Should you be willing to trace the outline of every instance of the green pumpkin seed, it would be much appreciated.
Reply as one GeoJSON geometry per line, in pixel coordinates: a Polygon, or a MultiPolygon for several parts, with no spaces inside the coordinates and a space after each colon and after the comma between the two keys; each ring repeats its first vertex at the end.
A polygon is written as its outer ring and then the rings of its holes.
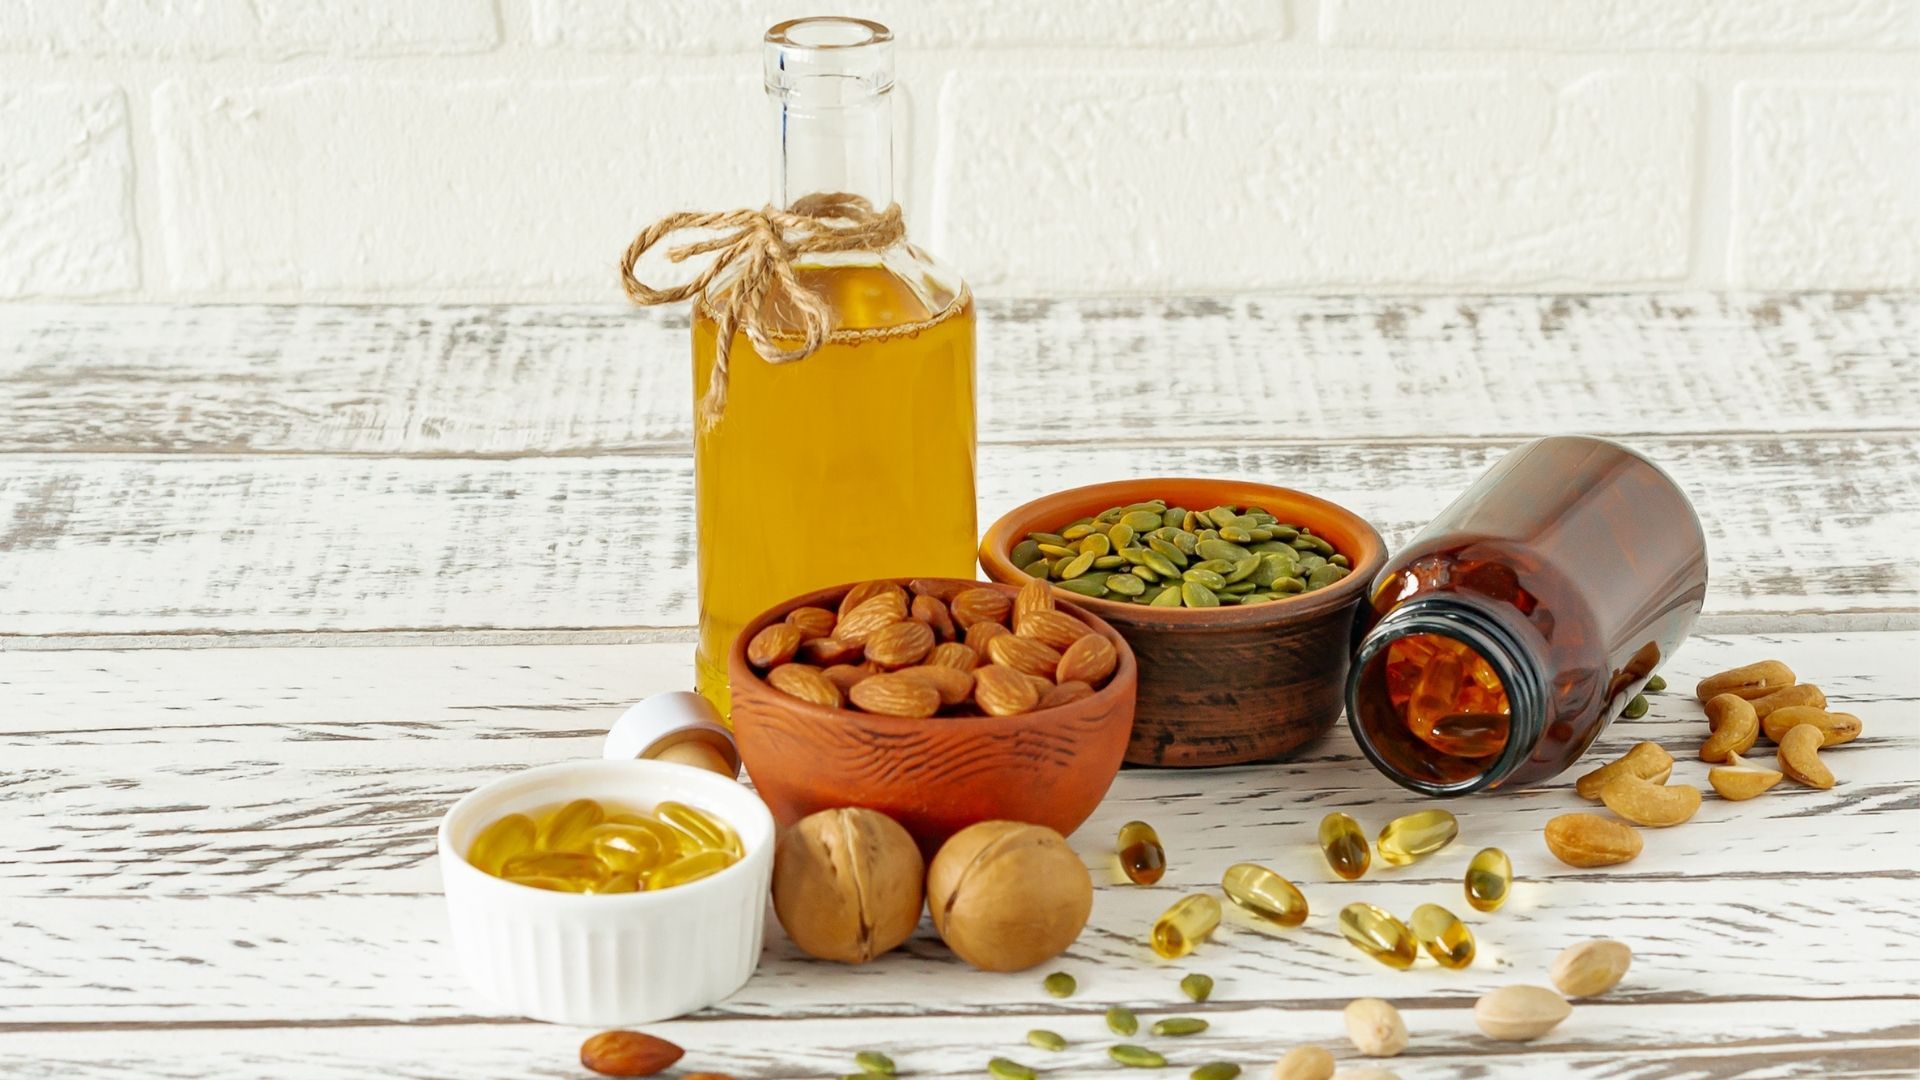
{"type": "Polygon", "coordinates": [[[1269,587],[1272,591],[1283,594],[1304,592],[1306,588],[1304,580],[1298,577],[1289,576],[1278,579],[1269,587]]]}
{"type": "Polygon", "coordinates": [[[1162,515],[1162,522],[1165,527],[1179,529],[1184,527],[1184,523],[1190,512],[1183,508],[1174,507],[1164,511],[1162,515]]]}
{"type": "Polygon", "coordinates": [[[1023,571],[1030,576],[1043,578],[1049,576],[1052,563],[1047,559],[1043,557],[1021,567],[1023,571]]]}
{"type": "Polygon", "coordinates": [[[1223,559],[1210,559],[1191,565],[1189,569],[1199,569],[1223,575],[1232,570],[1234,566],[1233,562],[1223,559]]]}
{"type": "Polygon", "coordinates": [[[1178,533],[1171,541],[1182,553],[1191,557],[1196,555],[1198,538],[1192,533],[1183,531],[1178,533]]]}
{"type": "Polygon", "coordinates": [[[1110,543],[1115,550],[1124,548],[1133,542],[1136,534],[1134,529],[1124,523],[1116,523],[1109,527],[1106,534],[1110,543]]]}
{"type": "Polygon", "coordinates": [[[1230,525],[1238,515],[1233,508],[1225,506],[1218,506],[1207,510],[1206,516],[1216,528],[1230,525]]]}
{"type": "Polygon", "coordinates": [[[1185,582],[1180,587],[1181,598],[1186,607],[1193,608],[1217,607],[1219,603],[1217,595],[1203,585],[1193,582],[1185,582]]]}
{"type": "Polygon", "coordinates": [[[1126,513],[1120,518],[1120,523],[1129,526],[1137,532],[1148,531],[1160,527],[1162,521],[1160,513],[1142,510],[1126,513]]]}
{"type": "Polygon", "coordinates": [[[1105,1011],[1105,1024],[1113,1033],[1124,1036],[1130,1036],[1138,1032],[1138,1021],[1134,1013],[1121,1006],[1112,1006],[1105,1011]]]}
{"type": "Polygon", "coordinates": [[[1649,703],[1643,694],[1636,694],[1634,698],[1629,702],[1621,714],[1624,719],[1638,719],[1646,715],[1649,710],[1649,703]]]}
{"type": "Polygon", "coordinates": [[[1035,560],[1040,555],[1038,542],[1031,539],[1021,541],[1014,546],[1009,555],[1010,561],[1019,566],[1024,566],[1035,560]]]}
{"type": "Polygon", "coordinates": [[[1351,563],[1347,556],[1340,554],[1336,554],[1328,558],[1328,563],[1350,569],[1351,563]]]}
{"type": "Polygon", "coordinates": [[[1121,508],[1123,513],[1148,512],[1160,515],[1167,507],[1167,503],[1160,499],[1154,499],[1127,505],[1121,508]]]}
{"type": "Polygon", "coordinates": [[[1332,584],[1344,577],[1350,572],[1345,569],[1329,563],[1324,563],[1307,574],[1306,585],[1309,590],[1325,587],[1332,584]]]}
{"type": "Polygon", "coordinates": [[[1069,1044],[1064,1037],[1053,1031],[1042,1029],[1034,1029],[1027,1033],[1026,1040],[1030,1045],[1040,1049],[1056,1052],[1065,1050],[1069,1044]]]}
{"type": "Polygon", "coordinates": [[[1117,555],[1105,555],[1094,558],[1092,566],[1096,570],[1112,570],[1117,569],[1125,565],[1125,560],[1117,555]]]}
{"type": "Polygon", "coordinates": [[[1060,534],[1064,539],[1070,542],[1076,542],[1094,533],[1094,526],[1089,522],[1080,522],[1062,530],[1060,534]]]}
{"type": "Polygon", "coordinates": [[[1654,674],[1645,685],[1645,691],[1659,693],[1667,688],[1667,682],[1662,675],[1654,674]]]}
{"type": "Polygon", "coordinates": [[[1056,544],[1045,542],[1037,543],[1037,548],[1041,553],[1054,558],[1071,557],[1079,553],[1077,549],[1063,544],[1056,544]]]}
{"type": "Polygon", "coordinates": [[[1159,575],[1149,568],[1145,566],[1135,566],[1130,569],[1129,573],[1144,582],[1150,583],[1158,581],[1159,575]]]}
{"type": "Polygon", "coordinates": [[[1183,993],[1192,1000],[1196,1002],[1203,1002],[1208,999],[1214,986],[1214,980],[1208,975],[1201,973],[1191,973],[1181,980],[1179,986],[1183,993]]]}
{"type": "Polygon", "coordinates": [[[1206,1031],[1209,1025],[1206,1020],[1192,1017],[1169,1017],[1154,1023],[1151,1030],[1154,1035],[1165,1037],[1175,1037],[1192,1035],[1206,1031]]]}
{"type": "Polygon", "coordinates": [[[1080,595],[1097,598],[1103,596],[1107,590],[1105,580],[1090,580],[1085,577],[1055,582],[1055,587],[1080,595]]]}
{"type": "Polygon", "coordinates": [[[1233,564],[1249,556],[1251,552],[1238,544],[1221,539],[1204,539],[1197,542],[1196,547],[1197,553],[1206,559],[1221,559],[1233,564]]]}
{"type": "Polygon", "coordinates": [[[1109,592],[1125,596],[1138,596],[1146,591],[1146,583],[1137,576],[1130,574],[1116,574],[1109,578],[1106,584],[1109,592]]]}
{"type": "Polygon", "coordinates": [[[1242,544],[1252,542],[1254,538],[1249,530],[1235,525],[1223,526],[1219,534],[1221,540],[1242,544]]]}
{"type": "Polygon", "coordinates": [[[856,1054],[854,1058],[856,1064],[867,1074],[895,1075],[896,1071],[895,1063],[886,1054],[874,1051],[863,1051],[856,1054]]]}
{"type": "Polygon", "coordinates": [[[1229,595],[1243,595],[1253,592],[1256,587],[1252,581],[1243,581],[1224,585],[1222,589],[1218,591],[1223,598],[1229,595]]]}
{"type": "Polygon", "coordinates": [[[1059,569],[1058,574],[1061,580],[1070,580],[1080,576],[1090,570],[1095,556],[1089,552],[1083,552],[1070,560],[1065,566],[1059,569]]]}
{"type": "Polygon", "coordinates": [[[1262,564],[1263,556],[1251,555],[1233,564],[1230,570],[1222,572],[1227,583],[1232,584],[1246,580],[1256,572],[1262,564]]]}
{"type": "Polygon", "coordinates": [[[1005,1058],[995,1057],[988,1064],[988,1073],[999,1080],[1036,1080],[1038,1073],[1034,1069],[1005,1058]]]}
{"type": "Polygon", "coordinates": [[[1109,1048],[1108,1054],[1111,1059],[1124,1066],[1140,1068],[1160,1068],[1166,1066],[1166,1059],[1158,1053],[1143,1047],[1125,1044],[1119,1044],[1109,1048]]]}
{"type": "Polygon", "coordinates": [[[1111,550],[1111,543],[1108,537],[1103,533],[1093,533],[1079,540],[1079,552],[1084,553],[1090,553],[1097,557],[1107,555],[1111,550]]]}
{"type": "Polygon", "coordinates": [[[1325,564],[1326,560],[1316,552],[1304,552],[1297,555],[1296,575],[1303,576],[1325,564]]]}
{"type": "Polygon", "coordinates": [[[1054,972],[1045,977],[1043,985],[1048,994],[1057,998],[1064,998],[1069,997],[1077,990],[1077,981],[1071,974],[1064,972],[1054,972]]]}
{"type": "Polygon", "coordinates": [[[1148,547],[1177,567],[1186,567],[1189,562],[1187,554],[1181,551],[1179,547],[1169,541],[1156,537],[1149,537],[1147,543],[1148,547]]]}
{"type": "Polygon", "coordinates": [[[1224,589],[1227,583],[1220,574],[1212,571],[1196,568],[1190,568],[1182,576],[1183,581],[1202,585],[1216,593],[1224,589]]]}
{"type": "Polygon", "coordinates": [[[1143,564],[1162,577],[1172,579],[1180,578],[1180,572],[1168,558],[1157,551],[1149,550],[1142,554],[1143,564]]]}
{"type": "Polygon", "coordinates": [[[1190,1080],[1235,1080],[1241,1073],[1241,1066],[1227,1062],[1214,1062],[1197,1067],[1190,1072],[1190,1080]]]}
{"type": "Polygon", "coordinates": [[[1040,544],[1050,544],[1063,547],[1067,544],[1066,539],[1058,534],[1045,532],[1030,533],[1029,538],[1040,544]]]}

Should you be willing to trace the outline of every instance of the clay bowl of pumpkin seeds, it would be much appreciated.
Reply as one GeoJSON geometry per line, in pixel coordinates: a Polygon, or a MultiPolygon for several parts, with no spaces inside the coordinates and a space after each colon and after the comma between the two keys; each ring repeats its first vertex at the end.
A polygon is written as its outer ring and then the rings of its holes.
{"type": "Polygon", "coordinates": [[[1130,643],[1140,667],[1135,722],[1125,760],[1133,764],[1188,767],[1244,763],[1285,757],[1328,732],[1341,715],[1355,620],[1386,557],[1386,547],[1375,527],[1347,508],[1298,490],[1235,480],[1153,478],[1090,485],[1047,495],[1012,510],[990,526],[980,546],[979,563],[990,580],[1018,586],[1044,574],[1064,598],[1105,619],[1130,643]]]}

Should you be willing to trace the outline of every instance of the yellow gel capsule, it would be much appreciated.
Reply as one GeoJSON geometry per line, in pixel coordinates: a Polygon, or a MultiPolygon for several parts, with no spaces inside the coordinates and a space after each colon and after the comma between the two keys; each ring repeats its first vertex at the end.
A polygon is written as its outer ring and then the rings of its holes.
{"type": "Polygon", "coordinates": [[[1416,812],[1395,819],[1382,829],[1378,839],[1378,847],[1382,858],[1393,866],[1405,865],[1443,848],[1458,835],[1458,822],[1452,814],[1444,810],[1431,809],[1416,812]]]}
{"type": "Polygon", "coordinates": [[[1123,871],[1130,880],[1137,884],[1150,885],[1161,879],[1166,869],[1165,851],[1153,826],[1138,820],[1126,823],[1119,831],[1117,841],[1118,858],[1123,871]]]}
{"type": "Polygon", "coordinates": [[[1297,887],[1273,871],[1254,863],[1239,863],[1228,868],[1222,878],[1222,889],[1237,906],[1260,919],[1282,927],[1292,928],[1301,925],[1308,915],[1308,903],[1297,887]]]}
{"type": "Polygon", "coordinates": [[[1369,843],[1359,824],[1350,815],[1335,812],[1325,816],[1319,826],[1319,842],[1330,868],[1343,879],[1354,880],[1363,876],[1370,864],[1371,856],[1369,843]]]}
{"type": "Polygon", "coordinates": [[[640,873],[650,870],[676,857],[677,853],[668,851],[654,832],[641,826],[607,823],[595,827],[588,833],[590,853],[614,871],[640,873]]]}
{"type": "Polygon", "coordinates": [[[525,876],[516,878],[506,878],[516,884],[558,892],[583,893],[589,891],[589,883],[579,879],[545,877],[537,876],[525,876]]]}
{"type": "Polygon", "coordinates": [[[1352,903],[1342,910],[1339,917],[1340,929],[1348,941],[1363,952],[1389,967],[1404,970],[1412,966],[1417,956],[1417,942],[1411,930],[1388,912],[1367,903],[1352,903]]]}
{"type": "Polygon", "coordinates": [[[667,801],[659,804],[654,810],[657,817],[695,839],[700,849],[726,852],[735,858],[743,857],[743,846],[736,834],[726,825],[708,814],[679,802],[667,801]]]}
{"type": "Polygon", "coordinates": [[[540,823],[537,840],[538,846],[543,850],[551,852],[584,850],[586,832],[605,820],[605,811],[601,804],[591,799],[576,799],[556,810],[540,823]]]}
{"type": "Polygon", "coordinates": [[[534,821],[525,814],[507,814],[481,830],[468,849],[467,860],[477,868],[493,876],[499,876],[503,865],[509,859],[532,850],[535,844],[536,828],[534,821]]]}
{"type": "Polygon", "coordinates": [[[601,894],[630,893],[643,891],[643,887],[637,874],[630,872],[615,872],[607,875],[590,887],[581,890],[588,893],[601,894]]]}
{"type": "Polygon", "coordinates": [[[1211,895],[1193,894],[1178,900],[1157,919],[1151,931],[1150,942],[1154,952],[1164,959],[1175,959],[1191,953],[1195,946],[1213,932],[1221,919],[1221,907],[1211,895]]]}
{"type": "Polygon", "coordinates": [[[1464,877],[1464,888],[1467,901],[1475,909],[1484,912],[1491,912],[1499,908],[1507,899],[1512,883],[1513,873],[1510,859],[1500,848],[1489,847],[1481,850],[1470,861],[1464,877]]]}
{"type": "Polygon", "coordinates": [[[1451,912],[1439,905],[1427,903],[1416,908],[1408,924],[1415,937],[1430,955],[1444,967],[1459,970],[1470,965],[1475,955],[1475,940],[1469,928],[1451,912]]]}
{"type": "Polygon", "coordinates": [[[646,890],[651,891],[674,887],[709,876],[732,865],[736,858],[727,851],[708,849],[692,853],[651,871],[645,877],[646,890]]]}
{"type": "Polygon", "coordinates": [[[523,854],[510,859],[503,864],[500,875],[505,879],[518,881],[524,878],[553,878],[595,883],[607,874],[607,867],[593,855],[577,852],[546,852],[536,851],[523,854]]]}

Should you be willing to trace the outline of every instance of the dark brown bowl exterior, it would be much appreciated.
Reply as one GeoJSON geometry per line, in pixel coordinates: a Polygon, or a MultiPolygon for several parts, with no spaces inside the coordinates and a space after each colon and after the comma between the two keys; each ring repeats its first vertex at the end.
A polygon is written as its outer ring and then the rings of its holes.
{"type": "Polygon", "coordinates": [[[1258,505],[1284,520],[1306,525],[1350,558],[1354,572],[1329,587],[1266,604],[1210,609],[1160,608],[1082,597],[1056,589],[1112,624],[1132,646],[1139,665],[1140,690],[1127,763],[1183,767],[1238,764],[1282,757],[1319,738],[1337,722],[1342,710],[1355,618],[1387,556],[1379,533],[1362,518],[1330,502],[1295,490],[1239,481],[1167,478],[1118,481],[1072,489],[1034,500],[1002,516],[988,531],[980,548],[980,564],[990,579],[1017,586],[1031,579],[1007,557],[1013,545],[1032,531],[1054,531],[1066,522],[1116,506],[1158,498],[1197,509],[1221,505],[1258,505]]]}
{"type": "MultiPolygon", "coordinates": [[[[1043,825],[1067,836],[1099,805],[1120,766],[1134,718],[1137,666],[1127,642],[1114,628],[1069,599],[1057,604],[1114,643],[1118,659],[1111,680],[1090,697],[1056,708],[1008,717],[898,718],[812,704],[774,690],[747,663],[744,645],[759,631],[802,605],[835,609],[851,584],[802,596],[774,607],[748,624],[728,656],[733,727],[743,761],[755,787],[782,827],[822,809],[859,805],[885,813],[907,828],[929,858],[951,834],[983,820],[1010,820],[1043,825]]],[[[1014,595],[1018,589],[984,582],[966,583],[1014,595]]]]}

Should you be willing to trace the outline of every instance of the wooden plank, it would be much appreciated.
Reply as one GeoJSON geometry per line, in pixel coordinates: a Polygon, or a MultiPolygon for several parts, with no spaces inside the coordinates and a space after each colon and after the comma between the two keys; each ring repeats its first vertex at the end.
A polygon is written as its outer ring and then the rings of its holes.
{"type": "MultiPolygon", "coordinates": [[[[308,457],[177,458],[85,456],[0,457],[0,636],[81,634],[493,628],[557,630],[687,626],[695,617],[691,465],[680,456],[459,460],[308,457]]],[[[1714,571],[1707,604],[1723,629],[1793,627],[1782,612],[1856,613],[1893,626],[1920,606],[1920,572],[1912,561],[1910,536],[1920,535],[1920,435],[1637,439],[1694,497],[1708,531],[1714,571]]],[[[1179,474],[1256,477],[1324,494],[1375,520],[1391,543],[1402,543],[1505,451],[1504,444],[1477,442],[1130,447],[1037,445],[985,447],[980,462],[982,523],[1044,490],[1126,475],[1179,474]]]]}
{"type": "MultiPolygon", "coordinates": [[[[1359,1057],[1345,1039],[1338,1003],[1309,1008],[1275,1005],[1208,1011],[1214,1026],[1205,1036],[1169,1046],[1170,1059],[1186,1068],[1211,1059],[1238,1060],[1249,1078],[1270,1075],[1271,1062],[1292,1045],[1324,1044],[1348,1067],[1386,1064],[1406,1080],[1459,1076],[1520,1080],[1567,1076],[1601,1076],[1648,1080],[1804,1076],[1863,1078],[1909,1076],[1920,1057],[1910,1003],[1873,999],[1742,1009],[1718,1002],[1637,1007],[1602,1000],[1582,1006],[1549,1038],[1530,1044],[1492,1044],[1471,1027],[1469,995],[1438,1002],[1401,1004],[1414,1039],[1405,1055],[1384,1063],[1359,1057]]],[[[371,1075],[414,1079],[580,1077],[575,1055],[584,1030],[529,1023],[463,1022],[398,1026],[367,1024],[249,1027],[0,1029],[0,1071],[11,1077],[120,1080],[135,1063],[143,1075],[211,1080],[356,1080],[371,1075]]],[[[1010,1010],[1000,1016],[818,1019],[779,1025],[727,1017],[702,1017],[648,1027],[688,1049],[681,1071],[718,1070],[742,1079],[835,1076],[851,1068],[853,1052],[872,1048],[891,1054],[905,1075],[941,1078],[982,1076],[987,1058],[1002,1054],[1064,1076],[1121,1078],[1141,1075],[1114,1069],[1103,1053],[1112,1040],[1090,1010],[1060,1007],[1037,1013],[1010,1010]],[[1038,1025],[1057,1027],[1078,1044],[1056,1056],[1027,1047],[1023,1033],[1038,1025]]],[[[1031,992],[1031,976],[1013,976],[1031,992]]]]}
{"type": "MultiPolygon", "coordinates": [[[[1920,389],[1908,371],[1920,352],[1920,296],[1842,294],[1714,296],[1710,295],[1283,297],[986,301],[981,306],[982,439],[990,443],[1219,438],[1426,439],[1460,436],[1508,437],[1573,430],[1618,434],[1911,429],[1920,413],[1920,389]],[[1195,405],[1170,412],[1160,402],[1170,388],[1195,405]]],[[[0,310],[0,451],[481,454],[599,453],[684,445],[691,435],[685,313],[609,306],[13,306],[0,310]]]]}

